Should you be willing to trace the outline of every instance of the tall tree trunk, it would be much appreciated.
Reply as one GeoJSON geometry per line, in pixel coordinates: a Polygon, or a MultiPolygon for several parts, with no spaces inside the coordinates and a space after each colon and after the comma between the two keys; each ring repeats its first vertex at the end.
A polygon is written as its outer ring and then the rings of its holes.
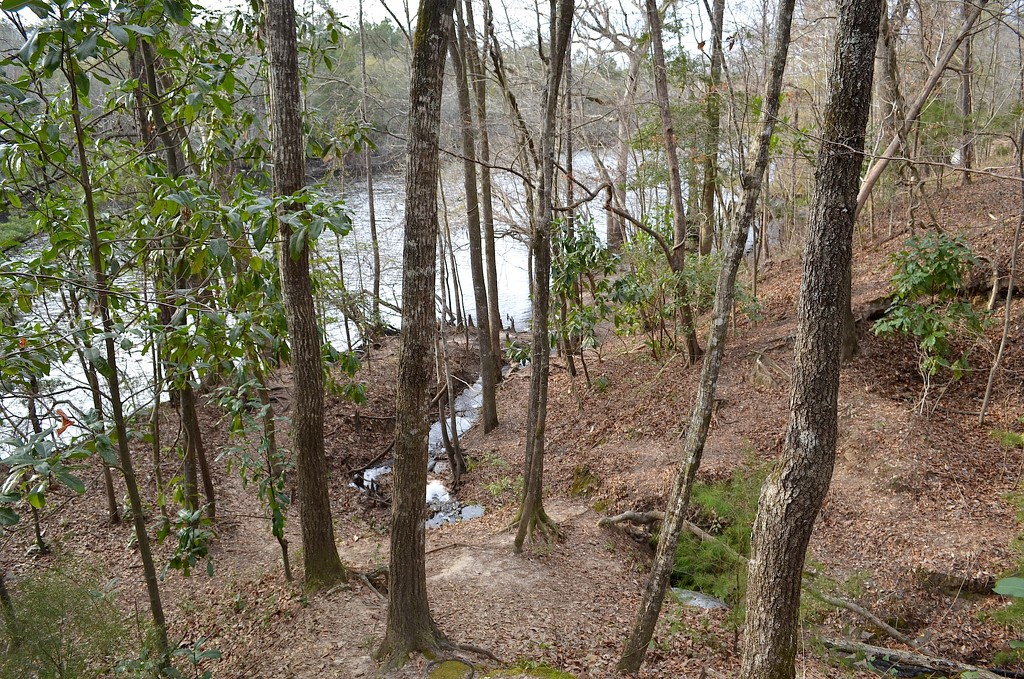
{"type": "MultiPolygon", "coordinates": [[[[373,173],[369,146],[364,144],[363,153],[364,167],[366,178],[368,214],[373,262],[373,283],[372,318],[370,326],[375,333],[382,325],[379,308],[381,277],[381,266],[379,242],[377,229],[373,173]]],[[[360,110],[363,124],[368,126],[368,80],[366,60],[365,27],[363,17],[363,1],[359,0],[358,9],[360,52],[361,84],[362,89],[361,93],[360,110]]]]}
{"type": "MultiPolygon", "coordinates": [[[[310,282],[309,259],[312,243],[304,242],[292,247],[293,230],[285,220],[279,218],[280,246],[280,267],[289,334],[292,342],[293,388],[295,401],[292,434],[296,465],[306,588],[315,588],[346,579],[347,573],[339,558],[334,535],[327,481],[328,471],[324,446],[323,423],[323,371],[320,336],[310,282]]],[[[296,33],[296,18],[293,0],[268,0],[266,23],[270,61],[270,97],[274,191],[279,196],[290,196],[301,190],[304,182],[304,143],[301,118],[296,33]]],[[[283,210],[296,210],[299,206],[285,206],[283,210]]]]}
{"type": "Polygon", "coordinates": [[[89,241],[89,255],[96,295],[96,307],[99,311],[104,335],[105,357],[110,370],[107,378],[110,407],[116,435],[118,458],[128,495],[139,554],[143,569],[154,628],[155,646],[161,667],[166,666],[168,646],[166,623],[159,588],[159,583],[146,527],[146,519],[129,446],[129,437],[120,390],[120,379],[115,342],[117,333],[110,311],[108,278],[102,253],[95,202],[92,188],[89,163],[77,84],[78,72],[73,61],[69,59],[64,64],[71,100],[72,117],[80,174],[77,179],[82,188],[89,241]]]}
{"type": "Polygon", "coordinates": [[[734,309],[737,272],[742,259],[749,230],[756,216],[763,176],[768,165],[770,141],[775,129],[790,38],[795,0],[781,0],[776,16],[775,37],[770,72],[763,101],[765,105],[753,169],[741,177],[743,194],[736,220],[732,225],[717,283],[713,320],[704,356],[700,381],[682,450],[683,465],[677,470],[669,499],[656,553],[644,591],[637,617],[617,667],[620,672],[635,673],[640,668],[657,622],[674,563],[679,538],[685,519],[693,484],[700,465],[711,418],[717,382],[721,368],[730,317],[734,309]]]}
{"type": "MultiPolygon", "coordinates": [[[[969,35],[964,39],[960,74],[959,111],[962,120],[960,158],[960,166],[964,169],[962,181],[964,185],[971,183],[971,172],[973,168],[975,154],[974,131],[971,119],[973,112],[973,38],[969,35]]],[[[961,13],[964,20],[969,16],[971,7],[970,0],[962,0],[961,13]]]]}
{"type": "Polygon", "coordinates": [[[687,232],[685,211],[682,192],[682,183],[668,90],[666,64],[662,40],[661,16],[655,0],[646,0],[646,10],[653,56],[655,87],[662,127],[669,178],[669,188],[673,217],[673,244],[670,265],[677,278],[675,292],[679,306],[685,339],[687,362],[693,364],[699,357],[701,352],[697,339],[691,308],[688,299],[687,287],[682,276],[686,264],[685,251],[687,232]]]}
{"type": "Polygon", "coordinates": [[[707,98],[705,111],[707,128],[705,140],[701,205],[703,214],[699,243],[700,254],[706,256],[711,253],[716,231],[715,205],[718,182],[718,158],[720,138],[721,112],[721,88],[723,57],[723,35],[725,0],[714,0],[712,8],[712,46],[707,98]]]}
{"type": "Polygon", "coordinates": [[[863,155],[865,131],[870,110],[875,48],[884,0],[840,0],[837,33],[828,83],[829,96],[823,116],[822,137],[805,247],[790,403],[791,419],[779,464],[764,484],[753,529],[747,593],[746,638],[741,674],[744,679],[785,679],[794,677],[798,637],[799,600],[805,554],[814,523],[830,483],[835,457],[842,318],[848,297],[855,207],[863,155]]]}
{"type": "Polygon", "coordinates": [[[514,552],[521,552],[525,540],[537,530],[557,532],[557,528],[544,511],[542,499],[545,432],[550,350],[549,321],[551,250],[551,230],[553,218],[554,154],[559,91],[574,16],[574,0],[550,0],[550,30],[547,78],[543,94],[543,117],[538,188],[533,216],[531,247],[533,258],[532,350],[530,392],[527,421],[523,500],[517,517],[518,527],[514,542],[514,552]]]}
{"type": "MultiPolygon", "coordinates": [[[[937,59],[928,77],[901,123],[901,131],[903,138],[907,137],[921,113],[925,104],[940,80],[942,75],[956,51],[969,34],[985,6],[989,0],[976,0],[976,3],[963,21],[959,30],[950,43],[937,59]]],[[[887,148],[868,170],[859,188],[855,217],[859,215],[875,185],[894,156],[900,145],[900,134],[896,134],[890,142],[887,148]]]]}
{"type": "Polygon", "coordinates": [[[473,87],[477,125],[479,133],[479,145],[481,209],[487,284],[488,313],[496,382],[501,380],[501,358],[502,354],[500,337],[502,326],[498,297],[498,283],[496,257],[496,245],[494,228],[493,191],[489,126],[486,99],[486,80],[481,53],[486,54],[486,34],[482,36],[483,43],[478,53],[476,30],[471,0],[465,0],[465,16],[468,33],[467,49],[469,72],[473,87]]]}
{"type": "MultiPolygon", "coordinates": [[[[192,509],[198,507],[198,482],[201,475],[207,501],[207,514],[213,520],[216,514],[216,503],[211,475],[206,459],[195,401],[194,391],[187,375],[177,375],[174,402],[178,405],[181,422],[186,434],[184,462],[185,496],[192,509]],[[204,458],[199,461],[200,454],[204,458]]],[[[167,122],[160,97],[161,89],[156,67],[156,57],[152,45],[145,41],[139,41],[145,77],[144,93],[149,97],[149,110],[152,117],[156,135],[162,145],[168,174],[176,178],[183,175],[185,164],[181,154],[178,136],[167,122]]],[[[178,291],[191,287],[184,262],[179,262],[176,268],[174,286],[178,291]]],[[[173,239],[174,250],[179,252],[184,246],[182,237],[176,235],[173,239]]]]}
{"type": "Polygon", "coordinates": [[[437,211],[440,111],[447,43],[452,30],[453,0],[421,0],[413,46],[408,132],[402,320],[396,409],[394,483],[392,504],[387,619],[384,640],[375,655],[387,666],[401,665],[412,651],[435,652],[446,641],[430,616],[426,587],[424,510],[426,493],[427,441],[435,317],[436,250],[439,229],[437,211]]]}
{"type": "MultiPolygon", "coordinates": [[[[643,61],[638,50],[628,54],[629,64],[623,94],[618,106],[618,126],[616,139],[615,172],[613,187],[614,204],[622,210],[627,210],[626,200],[630,145],[630,124],[636,107],[633,102],[639,81],[639,71],[643,61]]],[[[626,223],[622,216],[612,211],[607,211],[606,239],[611,250],[618,251],[626,241],[626,223]]]]}
{"type": "Polygon", "coordinates": [[[480,210],[476,170],[476,137],[467,72],[468,53],[476,49],[474,45],[469,44],[460,2],[456,1],[456,21],[452,39],[449,44],[454,71],[461,121],[464,186],[467,210],[467,229],[469,242],[471,273],[477,319],[477,340],[481,366],[482,400],[481,416],[484,432],[488,433],[498,426],[495,391],[496,385],[496,368],[493,350],[482,248],[480,210]]]}

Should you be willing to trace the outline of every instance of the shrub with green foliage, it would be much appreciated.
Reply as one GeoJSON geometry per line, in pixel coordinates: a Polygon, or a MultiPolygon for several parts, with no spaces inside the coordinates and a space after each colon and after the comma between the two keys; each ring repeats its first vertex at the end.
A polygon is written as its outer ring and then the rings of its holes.
{"type": "Polygon", "coordinates": [[[691,505],[695,514],[693,522],[718,539],[714,541],[705,541],[684,532],[677,549],[672,578],[673,585],[681,588],[695,590],[721,599],[735,609],[741,607],[746,587],[746,565],[736,554],[749,557],[752,525],[755,517],[760,490],[766,470],[741,467],[735,469],[729,478],[721,481],[695,484],[692,495],[691,505]]]}
{"type": "Polygon", "coordinates": [[[12,600],[15,618],[5,629],[5,635],[9,641],[7,654],[0,657],[0,678],[21,679],[25,677],[40,677],[69,678],[110,676],[120,660],[133,654],[132,631],[125,616],[114,603],[112,593],[101,584],[99,576],[78,564],[70,564],[51,570],[37,572],[21,580],[12,590],[12,600]]]}
{"type": "Polygon", "coordinates": [[[925,383],[925,394],[931,379],[943,369],[950,370],[954,379],[959,379],[968,368],[969,349],[953,348],[956,340],[977,338],[983,329],[985,317],[974,310],[969,301],[956,300],[963,286],[965,275],[977,259],[967,244],[960,237],[951,237],[943,233],[930,232],[907,239],[904,249],[892,256],[895,272],[891,280],[893,301],[883,318],[874,325],[875,334],[900,334],[913,336],[918,342],[919,368],[925,383]]]}

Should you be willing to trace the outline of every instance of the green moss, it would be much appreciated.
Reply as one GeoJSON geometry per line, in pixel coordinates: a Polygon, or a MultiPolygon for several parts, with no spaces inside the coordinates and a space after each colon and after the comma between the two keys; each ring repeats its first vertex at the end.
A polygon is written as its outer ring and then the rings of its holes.
{"type": "Polygon", "coordinates": [[[588,496],[599,487],[601,482],[599,477],[597,476],[584,465],[579,465],[574,470],[571,484],[569,490],[569,494],[573,497],[584,497],[588,496]]]}
{"type": "Polygon", "coordinates": [[[536,677],[542,679],[576,679],[576,676],[553,667],[545,663],[524,659],[520,659],[517,664],[511,667],[494,671],[483,676],[493,678],[523,676],[536,677]]]}
{"type": "Polygon", "coordinates": [[[466,663],[458,660],[448,660],[434,666],[430,670],[428,675],[429,679],[465,679],[473,675],[474,671],[472,667],[466,663]]]}

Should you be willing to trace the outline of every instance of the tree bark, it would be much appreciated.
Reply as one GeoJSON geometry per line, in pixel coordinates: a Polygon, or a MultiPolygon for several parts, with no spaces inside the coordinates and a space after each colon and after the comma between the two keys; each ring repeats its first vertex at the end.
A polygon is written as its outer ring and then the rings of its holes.
{"type": "Polygon", "coordinates": [[[711,253],[716,230],[715,207],[718,179],[718,158],[720,138],[721,110],[721,75],[723,60],[723,35],[725,0],[714,0],[711,19],[712,25],[712,47],[706,109],[706,131],[701,205],[704,219],[700,231],[699,248],[700,254],[706,256],[711,253]]]}
{"type": "Polygon", "coordinates": [[[89,257],[96,293],[96,306],[100,314],[105,354],[110,371],[107,380],[111,414],[115,427],[118,458],[129,499],[130,508],[154,626],[155,647],[161,668],[166,667],[168,646],[166,621],[162,605],[158,579],[146,525],[145,515],[129,446],[129,437],[120,390],[120,378],[115,343],[116,331],[110,309],[108,279],[101,248],[95,202],[91,181],[90,166],[86,149],[86,136],[82,122],[81,107],[77,86],[75,62],[67,59],[65,74],[69,87],[76,146],[80,172],[78,180],[82,188],[89,241],[89,257]]]}
{"type": "MultiPolygon", "coordinates": [[[[496,382],[501,380],[501,358],[502,354],[500,335],[502,327],[498,297],[498,284],[493,209],[493,186],[492,182],[490,140],[486,99],[486,84],[483,58],[478,50],[475,24],[471,0],[465,0],[465,16],[468,35],[467,49],[469,72],[473,87],[479,142],[481,210],[487,285],[488,313],[496,382]]],[[[487,35],[483,35],[482,53],[486,54],[487,35]]]]}
{"type": "MultiPolygon", "coordinates": [[[[972,37],[968,34],[963,43],[963,52],[960,70],[959,112],[962,120],[960,156],[960,165],[964,169],[962,181],[965,185],[971,183],[971,169],[973,169],[975,152],[974,132],[971,120],[973,113],[973,50],[972,37]]],[[[969,17],[971,7],[970,0],[963,0],[961,8],[962,16],[965,21],[969,17]]]]}
{"type": "Polygon", "coordinates": [[[574,0],[550,0],[550,30],[547,79],[544,87],[539,180],[533,216],[531,247],[533,258],[532,350],[530,392],[527,422],[523,498],[518,515],[518,527],[514,542],[514,553],[520,553],[527,537],[532,537],[536,530],[557,532],[557,528],[544,511],[542,497],[546,412],[548,388],[550,347],[549,324],[551,251],[556,130],[556,117],[560,99],[559,90],[574,16],[574,0]]]}
{"type": "Polygon", "coordinates": [[[685,340],[687,363],[692,364],[699,358],[701,350],[697,341],[692,312],[688,299],[687,287],[682,276],[686,264],[685,251],[687,229],[677,148],[668,90],[666,64],[662,39],[661,16],[655,0],[646,0],[646,10],[653,56],[655,89],[661,121],[669,176],[669,188],[673,218],[673,244],[670,265],[677,278],[675,292],[679,306],[685,340]]]}
{"type": "Polygon", "coordinates": [[[449,44],[458,98],[461,120],[464,185],[467,210],[467,228],[470,252],[471,274],[477,318],[477,340],[480,359],[480,374],[482,389],[481,420],[485,434],[498,426],[495,389],[496,385],[496,368],[493,350],[482,248],[480,206],[476,170],[476,132],[474,124],[469,85],[467,79],[468,54],[476,48],[469,43],[460,4],[456,1],[456,13],[455,32],[449,44]]]}
{"type": "MultiPolygon", "coordinates": [[[[613,194],[617,207],[623,210],[627,210],[626,200],[630,143],[629,125],[635,109],[633,101],[639,81],[639,72],[642,62],[641,56],[638,51],[628,53],[629,63],[625,88],[618,107],[618,130],[616,140],[616,156],[615,179],[613,186],[613,194]]],[[[625,219],[610,210],[607,214],[606,237],[609,249],[617,252],[626,241],[626,228],[625,219]]]]}
{"type": "MultiPolygon", "coordinates": [[[[310,282],[309,261],[311,243],[304,242],[292,248],[292,227],[279,217],[280,251],[279,261],[289,333],[292,343],[294,416],[291,428],[296,465],[306,587],[312,589],[346,580],[347,573],[339,558],[334,535],[327,481],[328,474],[323,435],[323,371],[320,336],[310,282]]],[[[290,196],[301,190],[304,182],[304,142],[302,129],[296,34],[296,18],[293,0],[268,0],[266,21],[270,63],[270,97],[274,191],[277,196],[290,196]]],[[[281,212],[292,210],[296,206],[282,206],[281,212]]]]}
{"type": "MultiPolygon", "coordinates": [[[[989,0],[976,0],[977,3],[963,21],[960,29],[944,52],[939,56],[927,80],[901,122],[902,137],[906,138],[916,121],[950,61],[962,42],[967,37],[988,1],[989,0]]],[[[897,133],[879,158],[868,170],[860,187],[857,200],[855,217],[859,215],[875,185],[899,148],[901,135],[897,133]]]]}
{"type": "Polygon", "coordinates": [[[795,0],[781,0],[776,17],[775,38],[770,71],[764,98],[765,106],[753,169],[741,177],[743,193],[737,218],[731,229],[717,283],[712,325],[707,342],[699,385],[682,450],[683,464],[677,471],[669,498],[656,553],[644,591],[637,617],[617,667],[620,672],[634,673],[639,671],[657,622],[674,563],[679,536],[685,525],[685,517],[694,481],[701,462],[705,442],[710,425],[717,381],[721,368],[730,317],[734,309],[736,277],[743,255],[749,229],[756,215],[764,172],[768,165],[770,140],[774,131],[779,109],[780,96],[790,40],[792,19],[795,0]]]}
{"type": "Polygon", "coordinates": [[[401,665],[412,651],[434,652],[446,641],[430,616],[426,590],[424,513],[426,486],[429,398],[435,326],[435,286],[438,227],[437,204],[440,111],[447,41],[451,32],[454,0],[421,0],[413,45],[406,194],[402,320],[396,412],[394,482],[392,507],[387,621],[384,639],[376,654],[386,667],[401,665]]]}
{"type": "Polygon", "coordinates": [[[870,108],[876,44],[884,0],[841,0],[833,60],[828,80],[829,94],[823,118],[822,137],[805,248],[791,393],[791,419],[780,462],[763,487],[753,530],[747,594],[746,639],[741,672],[742,679],[788,679],[795,676],[800,592],[805,554],[813,526],[831,479],[835,455],[843,314],[848,305],[854,219],[866,127],[870,108]]]}
{"type": "MultiPolygon", "coordinates": [[[[381,328],[380,304],[381,266],[380,252],[376,220],[376,212],[373,173],[369,146],[365,145],[363,151],[364,168],[366,175],[368,217],[370,232],[373,263],[373,281],[372,318],[370,326],[375,333],[381,328]]],[[[358,8],[360,52],[361,86],[360,114],[364,125],[368,125],[368,78],[366,64],[365,28],[363,17],[363,1],[359,0],[358,8]]]]}

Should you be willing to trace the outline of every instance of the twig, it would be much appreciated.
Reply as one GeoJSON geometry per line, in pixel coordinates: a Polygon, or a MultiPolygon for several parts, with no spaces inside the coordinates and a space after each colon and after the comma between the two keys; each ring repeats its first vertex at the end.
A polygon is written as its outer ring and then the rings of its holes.
{"type": "Polygon", "coordinates": [[[365,585],[376,594],[382,601],[387,602],[387,597],[376,588],[371,582],[368,577],[365,573],[359,573],[358,575],[365,585]]]}

